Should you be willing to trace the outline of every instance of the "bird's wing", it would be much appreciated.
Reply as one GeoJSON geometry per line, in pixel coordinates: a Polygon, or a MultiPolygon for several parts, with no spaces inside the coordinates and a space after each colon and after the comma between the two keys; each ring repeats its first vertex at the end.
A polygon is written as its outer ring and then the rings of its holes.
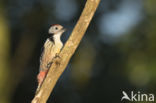
{"type": "Polygon", "coordinates": [[[45,70],[49,69],[48,66],[49,68],[48,64],[49,66],[49,62],[50,64],[53,58],[54,58],[56,53],[55,54],[54,47],[54,42],[53,42],[48,39],[47,39],[44,45],[44,49],[41,55],[40,60],[40,70],[45,70]]]}

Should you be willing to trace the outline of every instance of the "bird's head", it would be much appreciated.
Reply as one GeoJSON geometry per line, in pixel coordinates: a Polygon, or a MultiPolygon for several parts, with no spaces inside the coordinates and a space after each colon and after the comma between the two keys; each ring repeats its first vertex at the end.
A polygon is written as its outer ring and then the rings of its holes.
{"type": "Polygon", "coordinates": [[[49,30],[49,34],[57,35],[58,33],[62,33],[66,31],[66,30],[67,29],[63,28],[64,27],[58,24],[55,24],[51,26],[49,30]]]}

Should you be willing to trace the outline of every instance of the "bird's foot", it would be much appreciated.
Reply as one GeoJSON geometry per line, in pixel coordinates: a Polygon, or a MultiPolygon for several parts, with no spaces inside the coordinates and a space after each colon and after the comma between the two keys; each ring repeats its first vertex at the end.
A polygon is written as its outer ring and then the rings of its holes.
{"type": "Polygon", "coordinates": [[[55,58],[60,58],[59,53],[56,53],[55,58]]]}
{"type": "Polygon", "coordinates": [[[50,68],[53,62],[49,62],[47,65],[47,68],[50,68]]]}
{"type": "Polygon", "coordinates": [[[58,65],[60,65],[60,61],[61,57],[60,58],[59,53],[56,53],[55,60],[57,62],[54,62],[58,65]]]}

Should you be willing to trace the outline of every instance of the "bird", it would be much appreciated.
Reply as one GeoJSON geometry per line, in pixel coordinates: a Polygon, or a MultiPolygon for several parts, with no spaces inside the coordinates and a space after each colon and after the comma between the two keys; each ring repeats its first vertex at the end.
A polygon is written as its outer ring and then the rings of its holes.
{"type": "Polygon", "coordinates": [[[40,57],[40,63],[39,72],[37,76],[38,86],[38,87],[36,91],[40,91],[39,90],[47,74],[49,69],[51,66],[53,62],[53,60],[56,56],[57,57],[61,50],[63,46],[63,44],[61,40],[61,38],[62,34],[67,30],[64,27],[59,24],[54,24],[50,26],[49,31],[50,37],[48,38],[47,39],[44,44],[43,51],[40,57]]]}

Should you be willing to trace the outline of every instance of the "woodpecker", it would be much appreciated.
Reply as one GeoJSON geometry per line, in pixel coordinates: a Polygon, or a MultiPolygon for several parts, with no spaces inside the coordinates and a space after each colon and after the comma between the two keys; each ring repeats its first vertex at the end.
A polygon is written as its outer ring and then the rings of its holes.
{"type": "Polygon", "coordinates": [[[38,86],[37,91],[39,90],[41,85],[42,85],[43,81],[45,78],[52,63],[54,58],[59,54],[63,46],[63,44],[61,40],[61,36],[66,30],[67,29],[63,28],[64,27],[58,24],[56,24],[52,25],[49,29],[49,34],[52,35],[48,38],[47,39],[45,43],[44,44],[44,48],[40,58],[40,66],[38,76],[37,74],[38,86]]]}

